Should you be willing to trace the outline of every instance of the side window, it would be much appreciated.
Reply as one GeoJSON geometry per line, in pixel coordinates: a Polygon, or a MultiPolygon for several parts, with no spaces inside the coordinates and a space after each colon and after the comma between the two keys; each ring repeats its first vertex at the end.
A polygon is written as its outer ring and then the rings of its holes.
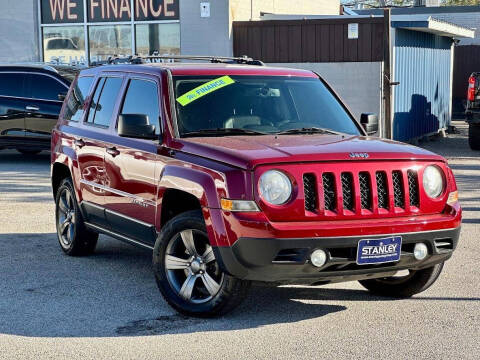
{"type": "Polygon", "coordinates": [[[95,92],[87,122],[99,126],[108,127],[110,123],[115,105],[122,84],[123,78],[112,77],[110,78],[105,78],[100,81],[95,92]]]}
{"type": "Polygon", "coordinates": [[[55,79],[49,76],[40,74],[26,74],[27,97],[35,99],[48,100],[59,101],[58,94],[65,94],[68,90],[66,86],[55,79]]]}
{"type": "Polygon", "coordinates": [[[0,96],[26,97],[25,88],[25,74],[21,73],[0,73],[0,96]]]}
{"type": "Polygon", "coordinates": [[[96,89],[91,102],[88,116],[87,123],[93,123],[95,112],[101,92],[105,83],[106,78],[100,78],[97,85],[96,89]]]}
{"type": "Polygon", "coordinates": [[[134,79],[130,81],[122,108],[121,114],[144,114],[148,116],[149,123],[155,126],[155,133],[160,135],[159,114],[159,98],[157,84],[152,81],[134,79]]]}
{"type": "Polygon", "coordinates": [[[85,111],[84,107],[86,98],[92,82],[94,77],[79,77],[76,82],[66,102],[66,109],[64,117],[65,120],[78,121],[82,118],[85,111]]]}

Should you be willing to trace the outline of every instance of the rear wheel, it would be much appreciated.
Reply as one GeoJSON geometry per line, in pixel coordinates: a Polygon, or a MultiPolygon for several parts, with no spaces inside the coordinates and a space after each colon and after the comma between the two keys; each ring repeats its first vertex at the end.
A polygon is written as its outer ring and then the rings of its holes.
{"type": "Polygon", "coordinates": [[[480,124],[469,124],[469,145],[472,150],[480,150],[480,124]]]}
{"type": "Polygon", "coordinates": [[[56,195],[56,216],[57,238],[62,249],[67,255],[74,256],[88,255],[94,252],[98,238],[98,234],[87,230],[85,226],[77,203],[73,186],[70,178],[66,178],[61,182],[56,195]]]}
{"type": "Polygon", "coordinates": [[[187,315],[203,317],[211,317],[227,313],[240,304],[245,297],[250,286],[250,282],[237,279],[222,272],[216,260],[213,249],[210,245],[203,217],[200,211],[190,211],[179,215],[168,222],[159,234],[154,250],[153,262],[155,275],[158,286],[162,294],[168,303],[179,312],[187,315]]]}
{"type": "Polygon", "coordinates": [[[30,156],[39,154],[42,150],[35,150],[21,149],[17,149],[17,151],[24,155],[30,156]]]}
{"type": "Polygon", "coordinates": [[[419,270],[408,270],[408,274],[400,276],[394,276],[385,278],[362,280],[359,281],[362,286],[369,290],[372,294],[389,297],[406,298],[424,291],[432,285],[438,278],[443,268],[444,263],[440,263],[432,267],[419,270]]]}

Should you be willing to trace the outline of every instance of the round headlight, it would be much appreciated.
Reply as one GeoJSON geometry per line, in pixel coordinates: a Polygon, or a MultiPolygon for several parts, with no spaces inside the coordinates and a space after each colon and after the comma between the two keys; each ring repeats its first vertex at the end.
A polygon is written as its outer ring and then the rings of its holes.
{"type": "Polygon", "coordinates": [[[279,171],[275,170],[270,170],[261,175],[259,182],[259,193],[263,200],[271,204],[276,205],[280,205],[286,203],[290,198],[292,191],[292,186],[291,182],[287,176],[283,173],[279,171]]]}
{"type": "Polygon", "coordinates": [[[436,198],[440,196],[443,191],[444,186],[443,181],[443,177],[440,169],[436,166],[429,165],[425,169],[423,175],[423,186],[425,191],[428,196],[432,198],[436,198]]]}

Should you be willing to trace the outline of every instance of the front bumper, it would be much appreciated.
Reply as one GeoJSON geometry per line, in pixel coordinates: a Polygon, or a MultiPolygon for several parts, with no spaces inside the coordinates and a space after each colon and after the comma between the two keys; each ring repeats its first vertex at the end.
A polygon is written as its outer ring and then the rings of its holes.
{"type": "Polygon", "coordinates": [[[453,229],[397,234],[318,238],[284,239],[239,238],[232,247],[215,247],[216,257],[222,269],[231,275],[241,279],[271,282],[307,284],[317,284],[348,281],[390,276],[401,270],[427,268],[445,261],[451,257],[459,239],[460,227],[453,229]],[[394,235],[402,237],[402,249],[400,261],[390,263],[370,265],[356,265],[356,253],[358,241],[362,239],[376,239],[394,235]],[[327,263],[321,268],[314,267],[309,261],[309,257],[312,251],[319,248],[324,250],[329,254],[327,263]],[[428,246],[429,256],[421,261],[416,260],[413,255],[414,244],[422,242],[428,246]]]}

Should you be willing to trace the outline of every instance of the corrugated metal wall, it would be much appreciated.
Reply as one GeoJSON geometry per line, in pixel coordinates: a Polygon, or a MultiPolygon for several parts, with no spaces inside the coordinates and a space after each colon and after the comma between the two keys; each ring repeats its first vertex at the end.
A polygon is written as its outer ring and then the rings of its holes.
{"type": "Polygon", "coordinates": [[[451,86],[450,82],[451,72],[451,39],[427,33],[400,29],[395,30],[395,80],[401,83],[395,87],[394,102],[394,116],[393,129],[394,139],[404,141],[420,137],[446,127],[450,124],[450,92],[451,86]]]}

